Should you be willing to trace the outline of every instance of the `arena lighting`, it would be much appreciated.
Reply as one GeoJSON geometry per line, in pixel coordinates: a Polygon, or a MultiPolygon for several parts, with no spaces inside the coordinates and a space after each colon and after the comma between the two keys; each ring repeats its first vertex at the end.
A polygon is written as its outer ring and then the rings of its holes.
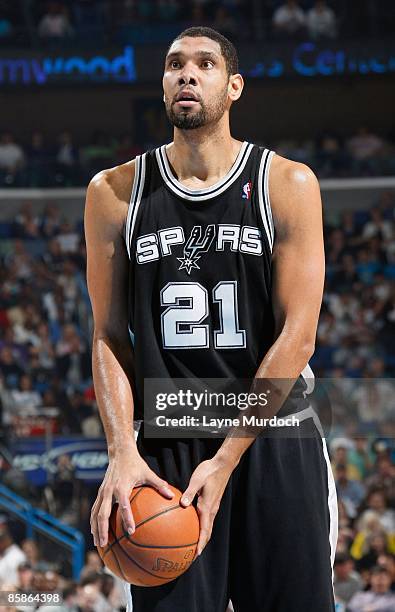
{"type": "Polygon", "coordinates": [[[297,75],[306,77],[329,76],[337,76],[355,74],[359,75],[376,74],[387,74],[395,72],[395,57],[393,53],[384,51],[379,54],[371,53],[357,49],[329,49],[317,48],[317,44],[310,42],[304,42],[296,47],[292,55],[288,58],[277,56],[266,62],[258,62],[251,68],[245,71],[248,76],[257,78],[264,77],[277,78],[283,76],[297,75]]]}
{"type": "Polygon", "coordinates": [[[77,80],[82,77],[84,82],[90,81],[97,82],[108,81],[129,83],[136,81],[136,72],[134,50],[132,46],[125,46],[121,55],[112,58],[103,56],[86,57],[78,56],[67,57],[57,56],[42,58],[26,58],[6,59],[0,58],[0,84],[45,85],[49,82],[55,82],[58,78],[67,77],[77,80]]]}

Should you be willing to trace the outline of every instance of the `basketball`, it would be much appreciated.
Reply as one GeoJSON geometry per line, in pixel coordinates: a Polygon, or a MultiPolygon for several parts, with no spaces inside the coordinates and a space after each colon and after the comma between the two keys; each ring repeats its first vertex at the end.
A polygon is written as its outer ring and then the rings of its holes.
{"type": "Polygon", "coordinates": [[[174,499],[166,499],[150,486],[142,486],[132,489],[130,496],[130,502],[135,522],[135,531],[130,537],[124,529],[117,503],[113,505],[109,521],[108,545],[103,548],[98,547],[98,551],[105,565],[118,576],[129,583],[139,586],[156,586],[172,581],[186,571],[193,561],[199,537],[199,518],[193,505],[185,508],[180,505],[181,492],[174,487],[170,486],[175,494],[174,499]]]}

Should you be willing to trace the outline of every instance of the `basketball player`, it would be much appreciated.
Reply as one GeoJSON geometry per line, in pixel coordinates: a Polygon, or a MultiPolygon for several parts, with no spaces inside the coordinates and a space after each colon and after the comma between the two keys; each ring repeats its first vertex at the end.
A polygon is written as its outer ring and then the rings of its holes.
{"type": "MultiPolygon", "coordinates": [[[[151,588],[130,586],[134,612],[225,612],[230,598],[236,612],[328,612],[334,609],[331,566],[336,544],[336,498],[325,443],[304,398],[307,386],[302,380],[313,352],[323,288],[324,268],[321,201],[318,182],[309,167],[284,158],[263,147],[232,138],[228,112],[244,90],[235,48],[226,38],[210,28],[190,28],[179,35],[170,46],[165,61],[163,80],[165,110],[174,128],[173,141],[120,166],[101,172],[90,183],[87,195],[85,222],[88,257],[88,283],[94,316],[93,369],[96,394],[108,444],[109,465],[91,512],[91,528],[95,543],[105,546],[108,538],[108,520],[113,501],[119,502],[125,528],[132,535],[135,525],[128,499],[132,487],[146,483],[170,499],[169,482],[183,491],[182,505],[196,503],[201,527],[197,558],[187,572],[171,583],[151,588]],[[162,439],[144,438],[144,424],[135,442],[133,422],[143,420],[143,379],[169,377],[287,379],[304,390],[299,401],[287,399],[301,415],[300,434],[287,438],[264,434],[253,437],[162,439]]],[[[263,108],[256,121],[269,121],[274,108],[263,108]]]]}

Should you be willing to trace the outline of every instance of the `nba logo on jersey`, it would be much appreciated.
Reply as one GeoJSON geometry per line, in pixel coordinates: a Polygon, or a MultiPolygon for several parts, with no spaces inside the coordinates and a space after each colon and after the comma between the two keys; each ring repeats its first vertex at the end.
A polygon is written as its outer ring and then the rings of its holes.
{"type": "Polygon", "coordinates": [[[251,181],[246,182],[243,187],[242,198],[245,199],[249,200],[251,196],[251,193],[252,185],[251,181]]]}

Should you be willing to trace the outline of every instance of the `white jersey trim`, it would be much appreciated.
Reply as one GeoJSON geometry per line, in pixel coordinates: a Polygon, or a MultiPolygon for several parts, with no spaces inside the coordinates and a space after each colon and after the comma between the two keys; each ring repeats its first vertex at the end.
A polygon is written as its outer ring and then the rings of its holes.
{"type": "Polygon", "coordinates": [[[166,145],[157,148],[155,152],[158,165],[163,181],[175,194],[184,199],[191,201],[199,201],[211,199],[221,194],[239,177],[247,162],[253,146],[254,145],[244,140],[237,157],[232,167],[226,175],[219,181],[213,185],[207,188],[196,190],[190,189],[181,184],[174,175],[170,167],[166,151],[166,145]]]}
{"type": "Polygon", "coordinates": [[[258,198],[260,211],[262,220],[270,249],[271,253],[273,249],[274,239],[274,226],[269,194],[269,174],[271,162],[275,153],[276,152],[265,149],[262,155],[259,167],[258,178],[258,198]]]}
{"type": "Polygon", "coordinates": [[[135,164],[135,172],[132,191],[130,201],[126,223],[125,240],[129,259],[131,259],[131,245],[135,223],[137,214],[141,200],[144,187],[146,170],[146,152],[142,155],[136,157],[135,164]]]}

